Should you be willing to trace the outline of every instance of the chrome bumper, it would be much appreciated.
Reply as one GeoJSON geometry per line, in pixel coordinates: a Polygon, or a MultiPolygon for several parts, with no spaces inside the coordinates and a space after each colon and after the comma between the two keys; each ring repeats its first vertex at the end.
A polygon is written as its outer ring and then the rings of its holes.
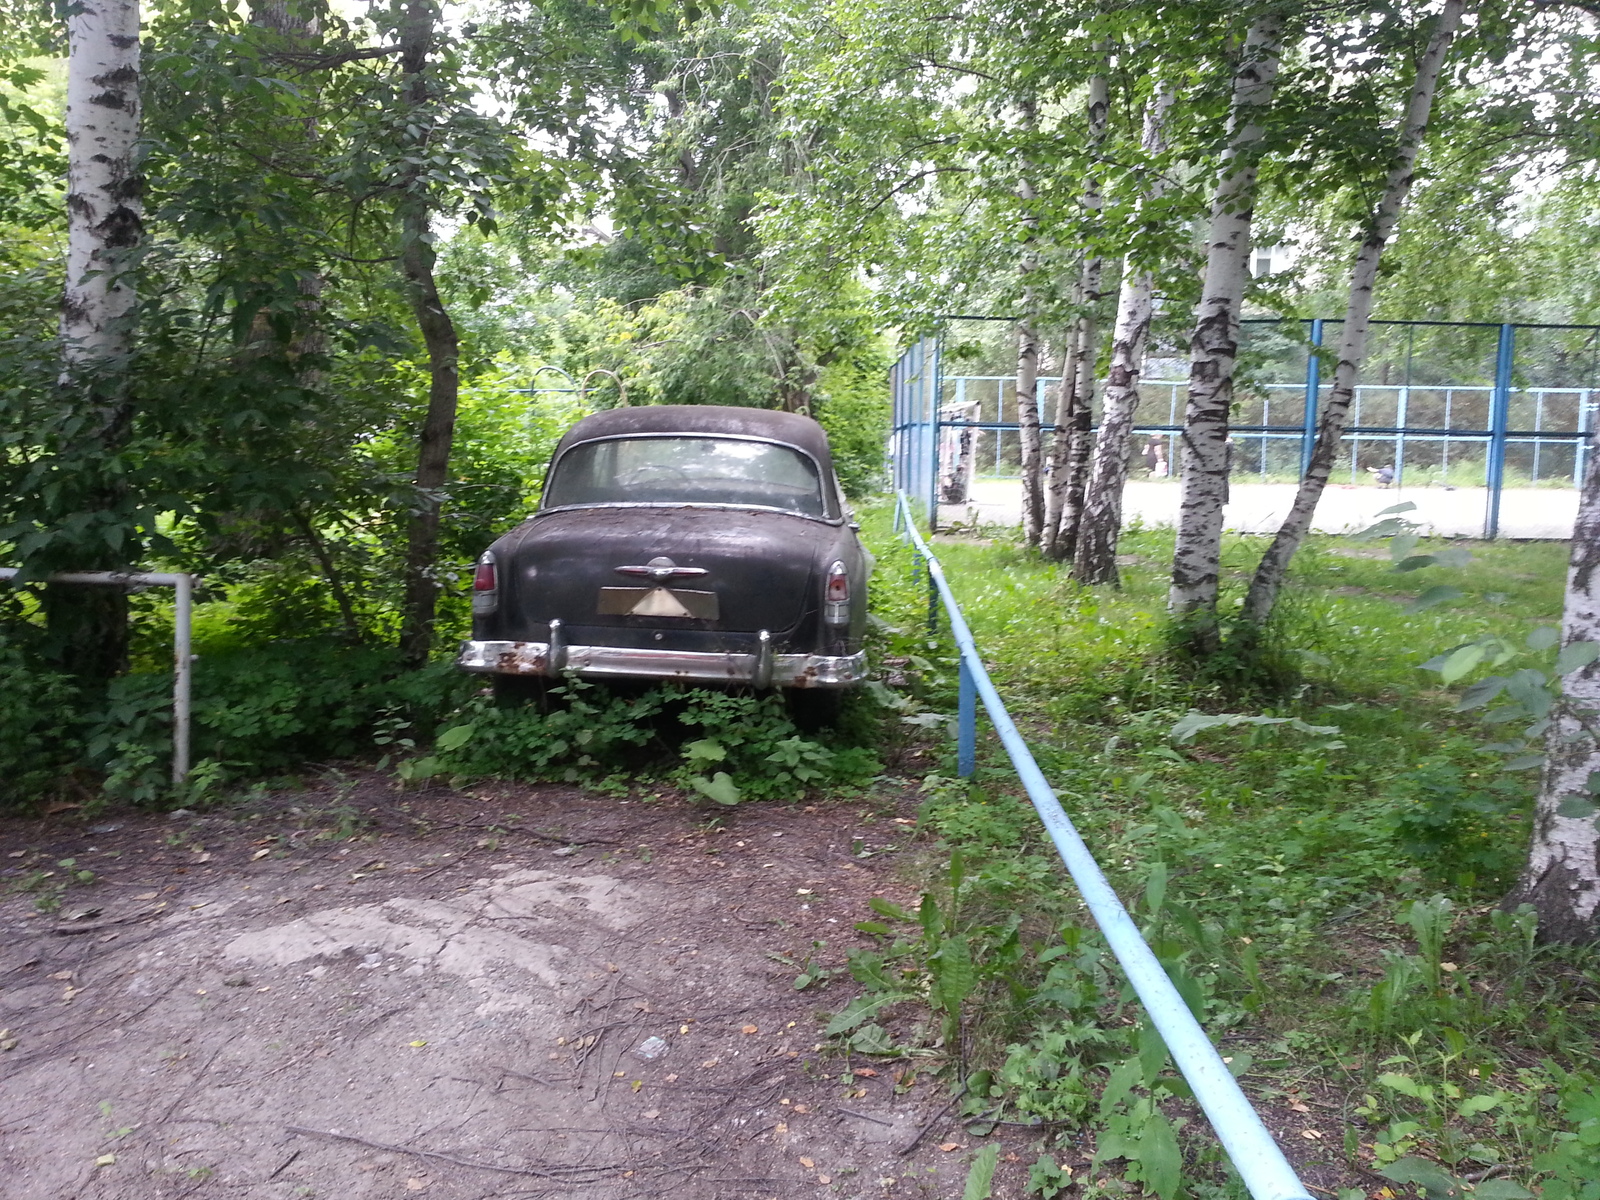
{"type": "Polygon", "coordinates": [[[557,676],[569,671],[585,678],[638,677],[800,688],[839,688],[859,683],[867,677],[865,652],[844,656],[770,653],[724,653],[556,644],[554,656],[550,643],[518,641],[464,641],[456,664],[467,672],[519,676],[557,676]]]}

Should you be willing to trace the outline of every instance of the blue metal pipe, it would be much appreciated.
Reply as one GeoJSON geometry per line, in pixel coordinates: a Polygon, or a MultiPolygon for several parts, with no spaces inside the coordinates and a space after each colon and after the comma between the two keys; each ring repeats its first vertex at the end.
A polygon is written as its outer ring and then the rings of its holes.
{"type": "Polygon", "coordinates": [[[975,772],[976,734],[976,689],[971,670],[963,656],[959,668],[958,713],[958,776],[971,777],[975,772]]]}
{"type": "Polygon", "coordinates": [[[1502,323],[1497,344],[1495,382],[1491,396],[1490,431],[1486,477],[1488,495],[1484,537],[1491,541],[1497,537],[1504,475],[1505,456],[1509,419],[1509,409],[1515,341],[1515,326],[1502,323]]]}
{"type": "Polygon", "coordinates": [[[1322,318],[1316,318],[1311,321],[1310,342],[1311,346],[1308,355],[1305,389],[1301,465],[1302,478],[1308,472],[1316,440],[1320,379],[1320,357],[1317,352],[1323,344],[1324,322],[1322,318]]]}
{"type": "Polygon", "coordinates": [[[941,594],[962,662],[1047,832],[1119,963],[1254,1200],[1310,1200],[1310,1196],[1142,936],[1043,776],[987,673],[960,608],[938,562],[916,528],[903,492],[898,503],[907,507],[905,528],[941,594]]]}

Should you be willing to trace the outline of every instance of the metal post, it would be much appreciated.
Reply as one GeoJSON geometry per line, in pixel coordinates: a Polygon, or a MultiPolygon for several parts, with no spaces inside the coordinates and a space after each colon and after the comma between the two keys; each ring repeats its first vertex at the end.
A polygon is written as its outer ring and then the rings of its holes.
{"type": "Polygon", "coordinates": [[[928,485],[928,523],[930,535],[937,530],[938,515],[937,506],[939,477],[940,443],[939,414],[942,382],[940,375],[940,342],[931,337],[923,340],[928,349],[924,354],[923,385],[929,401],[925,409],[928,420],[928,446],[930,459],[928,485]]]}
{"type": "Polygon", "coordinates": [[[1308,353],[1302,443],[1301,470],[1302,478],[1308,472],[1315,444],[1320,384],[1320,358],[1316,351],[1323,345],[1324,323],[1322,317],[1311,320],[1310,347],[1308,353]]]}
{"type": "MultiPolygon", "coordinates": [[[[171,586],[175,588],[174,632],[173,741],[173,782],[180,785],[189,773],[191,752],[190,745],[192,655],[192,592],[195,576],[160,572],[57,572],[43,577],[42,582],[87,585],[108,585],[126,588],[131,585],[154,586],[171,586]]],[[[19,568],[0,568],[0,580],[14,581],[20,572],[19,568]]]]}
{"type": "MultiPolygon", "coordinates": [[[[1545,389],[1534,389],[1535,402],[1536,406],[1535,411],[1534,430],[1536,434],[1542,431],[1542,423],[1545,389]]],[[[1536,436],[1533,440],[1532,463],[1532,482],[1537,485],[1539,478],[1542,439],[1536,436]]]]}
{"type": "MultiPolygon", "coordinates": [[[[1581,487],[1589,436],[1582,436],[1576,442],[1573,482],[1575,487],[1581,487]]],[[[1581,395],[1578,415],[1577,430],[1580,434],[1588,435],[1591,423],[1590,417],[1591,409],[1589,389],[1584,389],[1581,395]]]]}
{"type": "Polygon", "coordinates": [[[1498,534],[1501,494],[1504,476],[1504,467],[1514,352],[1514,325],[1501,324],[1497,346],[1495,382],[1491,397],[1490,432],[1486,481],[1488,496],[1484,535],[1487,540],[1494,540],[1498,534]]]}
{"type": "Polygon", "coordinates": [[[1410,386],[1405,384],[1398,391],[1398,398],[1396,428],[1402,431],[1397,433],[1395,438],[1394,477],[1393,483],[1396,488],[1403,487],[1403,477],[1405,446],[1405,435],[1403,431],[1407,423],[1410,386]]]}
{"type": "Polygon", "coordinates": [[[969,667],[963,659],[959,669],[958,712],[958,776],[971,777],[975,771],[976,729],[976,687],[969,667]]]}
{"type": "Polygon", "coordinates": [[[190,770],[191,748],[190,730],[191,708],[191,688],[193,661],[191,632],[193,576],[182,574],[175,580],[174,677],[173,697],[174,737],[172,777],[175,786],[183,784],[190,770]]]}

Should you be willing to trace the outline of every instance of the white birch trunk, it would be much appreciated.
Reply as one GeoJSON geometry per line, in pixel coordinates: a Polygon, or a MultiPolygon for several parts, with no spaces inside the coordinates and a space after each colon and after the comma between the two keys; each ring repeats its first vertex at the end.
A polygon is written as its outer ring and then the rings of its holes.
{"type": "Polygon", "coordinates": [[[1028,545],[1039,545],[1042,525],[1043,492],[1041,474],[1042,461],[1037,379],[1040,353],[1039,339],[1031,321],[1024,321],[1018,327],[1018,346],[1015,391],[1021,465],[1023,532],[1028,545]]]}
{"type": "Polygon", "coordinates": [[[1259,148],[1279,66],[1283,23],[1281,15],[1267,12],[1251,23],[1233,81],[1228,145],[1222,157],[1207,239],[1207,259],[1191,345],[1191,372],[1182,438],[1182,473],[1180,508],[1168,610],[1192,624],[1195,648],[1204,651],[1214,648],[1223,509],[1227,495],[1229,414],[1237,346],[1239,312],[1248,271],[1259,148]]]}
{"type": "MultiPolygon", "coordinates": [[[[1040,546],[1047,556],[1058,561],[1072,555],[1075,546],[1088,457],[1097,345],[1096,307],[1099,301],[1104,258],[1091,246],[1086,248],[1072,296],[1081,313],[1071,329],[1063,358],[1062,379],[1059,388],[1040,546]]],[[[1086,123],[1090,150],[1097,152],[1104,142],[1109,118],[1109,88],[1107,76],[1099,73],[1089,79],[1086,106],[1086,123]]],[[[1081,205],[1092,222],[1104,205],[1095,172],[1086,175],[1081,205]]]]}
{"type": "MultiPolygon", "coordinates": [[[[1538,913],[1540,939],[1547,942],[1588,943],[1600,941],[1600,831],[1588,785],[1591,774],[1600,770],[1600,661],[1564,676],[1555,721],[1547,734],[1545,767],[1535,813],[1529,857],[1519,882],[1503,904],[1508,908],[1531,903],[1538,913]],[[1562,816],[1562,806],[1583,815],[1562,816]]],[[[1574,532],[1564,610],[1562,644],[1600,641],[1600,446],[1592,443],[1574,532]]]]}
{"type": "MultiPolygon", "coordinates": [[[[1039,222],[1033,207],[1037,194],[1025,173],[1018,184],[1018,193],[1023,205],[1021,221],[1025,231],[1019,269],[1023,318],[1018,327],[1018,346],[1015,391],[1020,454],[1023,530],[1026,544],[1039,545],[1043,516],[1042,452],[1037,381],[1040,351],[1036,322],[1038,304],[1036,292],[1031,280],[1038,268],[1038,254],[1035,245],[1039,222]]],[[[1037,109],[1030,97],[1021,104],[1025,130],[1031,133],[1037,129],[1037,109]]],[[[1032,166],[1024,159],[1024,173],[1032,166]]]]}
{"type": "Polygon", "coordinates": [[[1446,0],[1417,69],[1392,165],[1378,205],[1369,219],[1351,273],[1349,295],[1332,389],[1319,420],[1318,434],[1308,466],[1288,515],[1259,564],[1246,599],[1244,616],[1258,625],[1270,616],[1291,560],[1311,526],[1315,511],[1331,473],[1365,354],[1380,258],[1396,227],[1415,176],[1415,163],[1425,138],[1441,71],[1464,8],[1464,0],[1446,0]]]}
{"type": "Polygon", "coordinates": [[[69,45],[66,127],[68,146],[67,244],[66,277],[60,323],[64,358],[69,367],[114,361],[126,355],[132,344],[132,313],[137,297],[127,271],[142,235],[141,184],[135,152],[140,131],[140,15],[137,0],[78,0],[67,16],[69,45]]]}
{"type": "MultiPolygon", "coordinates": [[[[1106,387],[1103,394],[1102,415],[1083,504],[1083,514],[1074,549],[1072,578],[1083,584],[1117,583],[1116,556],[1134,420],[1140,400],[1138,385],[1153,314],[1154,274],[1130,255],[1125,259],[1106,387]]],[[[1144,153],[1153,157],[1165,152],[1164,124],[1166,112],[1175,99],[1172,88],[1162,85],[1152,97],[1146,112],[1142,140],[1144,153]]],[[[1166,191],[1164,177],[1156,170],[1143,191],[1145,206],[1159,201],[1166,191]]]]}

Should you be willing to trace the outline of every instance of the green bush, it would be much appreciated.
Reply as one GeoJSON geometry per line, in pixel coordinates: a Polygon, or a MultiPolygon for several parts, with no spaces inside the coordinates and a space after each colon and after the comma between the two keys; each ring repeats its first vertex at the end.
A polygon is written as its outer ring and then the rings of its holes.
{"type": "Polygon", "coordinates": [[[468,702],[439,732],[435,754],[410,766],[410,774],[519,779],[593,780],[629,766],[687,788],[721,805],[757,798],[796,799],[811,787],[864,781],[880,769],[875,752],[839,734],[826,741],[802,737],[778,697],[733,694],[661,683],[634,697],[574,678],[551,690],[554,703],[547,712],[534,707],[500,709],[481,697],[468,702]]]}
{"type": "Polygon", "coordinates": [[[79,701],[78,689],[69,677],[43,668],[21,645],[0,633],[0,809],[56,795],[65,785],[82,750],[77,718],[79,701]]]}

